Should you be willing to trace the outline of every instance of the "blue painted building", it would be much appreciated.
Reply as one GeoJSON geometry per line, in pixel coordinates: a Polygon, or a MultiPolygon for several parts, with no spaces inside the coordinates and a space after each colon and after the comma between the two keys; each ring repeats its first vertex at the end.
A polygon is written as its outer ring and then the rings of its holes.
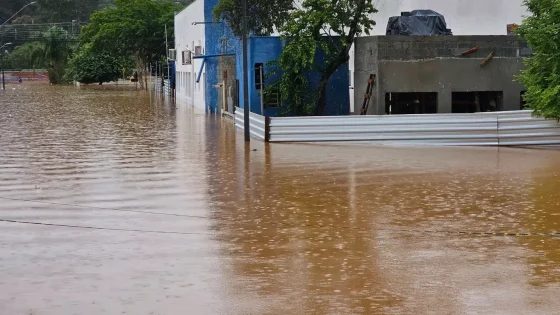
{"type": "MultiPolygon", "coordinates": [[[[233,104],[243,108],[243,66],[242,45],[240,39],[233,35],[230,28],[224,23],[215,20],[212,11],[218,0],[196,0],[175,16],[175,36],[178,59],[176,68],[178,72],[177,77],[177,100],[184,99],[186,104],[201,108],[207,112],[214,113],[220,108],[232,112],[233,104]]],[[[278,59],[285,44],[279,37],[250,37],[248,43],[248,59],[249,101],[251,111],[261,114],[261,100],[260,91],[256,88],[260,84],[258,66],[263,65],[266,78],[270,70],[267,63],[278,59]]],[[[333,76],[329,82],[325,115],[349,115],[349,97],[348,88],[350,84],[348,66],[342,66],[333,76]]],[[[280,111],[278,97],[269,97],[264,102],[264,114],[268,116],[276,116],[280,111]]],[[[316,86],[320,77],[320,73],[308,73],[309,86],[316,86]]],[[[318,52],[316,62],[322,62],[323,55],[318,52]]],[[[268,78],[265,86],[271,83],[275,78],[268,78]]]]}

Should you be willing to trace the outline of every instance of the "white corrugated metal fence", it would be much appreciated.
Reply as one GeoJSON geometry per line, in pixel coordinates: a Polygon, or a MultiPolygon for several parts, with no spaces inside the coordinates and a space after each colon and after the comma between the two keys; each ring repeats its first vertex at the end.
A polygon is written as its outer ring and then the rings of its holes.
{"type": "MultiPolygon", "coordinates": [[[[249,128],[251,136],[252,136],[262,141],[267,141],[266,133],[267,126],[266,122],[267,118],[264,116],[259,115],[254,113],[250,113],[249,122],[250,120],[250,128],[249,128]]],[[[244,114],[242,108],[236,107],[235,110],[235,125],[237,129],[244,130],[244,114]]]]}
{"type": "MultiPolygon", "coordinates": [[[[560,124],[554,121],[531,117],[531,111],[509,111],[505,112],[466,114],[395,115],[379,116],[288,117],[271,117],[267,131],[266,117],[251,113],[251,134],[261,140],[267,139],[271,142],[330,142],[349,141],[376,144],[411,145],[467,146],[472,145],[498,146],[545,145],[560,144],[560,124]]],[[[242,110],[236,110],[236,127],[243,129],[243,119],[242,110]]]]}

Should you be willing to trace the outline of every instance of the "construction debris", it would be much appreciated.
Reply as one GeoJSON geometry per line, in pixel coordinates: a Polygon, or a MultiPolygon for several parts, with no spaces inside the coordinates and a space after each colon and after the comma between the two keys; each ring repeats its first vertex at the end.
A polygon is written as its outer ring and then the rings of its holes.
{"type": "Polygon", "coordinates": [[[472,48],[461,53],[463,54],[460,55],[465,56],[466,56],[475,52],[479,50],[479,46],[476,46],[472,48]]]}
{"type": "Polygon", "coordinates": [[[480,65],[480,67],[482,67],[486,65],[490,60],[492,60],[495,54],[494,50],[493,52],[492,50],[489,55],[484,59],[480,65]]]}

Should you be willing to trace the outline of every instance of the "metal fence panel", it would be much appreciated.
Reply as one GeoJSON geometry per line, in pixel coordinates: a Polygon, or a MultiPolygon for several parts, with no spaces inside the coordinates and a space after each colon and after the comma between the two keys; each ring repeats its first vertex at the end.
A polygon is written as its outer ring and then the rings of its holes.
{"type": "MultiPolygon", "coordinates": [[[[403,145],[452,146],[499,146],[552,145],[560,144],[560,124],[555,121],[532,117],[530,111],[509,111],[501,112],[466,114],[395,115],[379,116],[284,117],[270,117],[270,124],[267,131],[267,118],[253,113],[250,114],[251,135],[266,142],[268,131],[268,142],[324,142],[328,143],[350,141],[355,144],[369,145],[374,144],[403,145]]],[[[243,130],[243,111],[237,107],[235,118],[237,128],[243,130]]]]}
{"type": "MultiPolygon", "coordinates": [[[[266,141],[266,117],[254,113],[250,113],[249,119],[250,127],[250,135],[262,141],[266,141]]],[[[242,108],[236,107],[235,110],[235,123],[236,129],[244,130],[244,114],[242,108]]]]}
{"type": "Polygon", "coordinates": [[[542,118],[531,117],[531,111],[517,111],[515,112],[503,112],[498,115],[498,132],[500,145],[507,146],[547,145],[560,144],[560,124],[553,120],[546,120],[542,118]]]}
{"type": "Polygon", "coordinates": [[[290,142],[295,141],[304,142],[327,141],[366,141],[370,143],[389,143],[407,145],[495,145],[497,141],[497,117],[486,115],[456,115],[445,114],[441,115],[413,115],[391,116],[349,116],[327,117],[298,117],[294,119],[289,117],[277,118],[271,118],[270,127],[270,142],[290,142]]]}

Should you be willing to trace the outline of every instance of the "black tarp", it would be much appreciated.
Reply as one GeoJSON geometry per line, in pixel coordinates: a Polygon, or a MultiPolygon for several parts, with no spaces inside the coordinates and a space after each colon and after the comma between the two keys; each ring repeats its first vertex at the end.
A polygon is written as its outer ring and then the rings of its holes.
{"type": "Polygon", "coordinates": [[[389,18],[387,26],[387,35],[451,35],[451,31],[447,29],[447,25],[444,16],[432,10],[415,10],[410,12],[410,16],[397,16],[389,18]]]}

